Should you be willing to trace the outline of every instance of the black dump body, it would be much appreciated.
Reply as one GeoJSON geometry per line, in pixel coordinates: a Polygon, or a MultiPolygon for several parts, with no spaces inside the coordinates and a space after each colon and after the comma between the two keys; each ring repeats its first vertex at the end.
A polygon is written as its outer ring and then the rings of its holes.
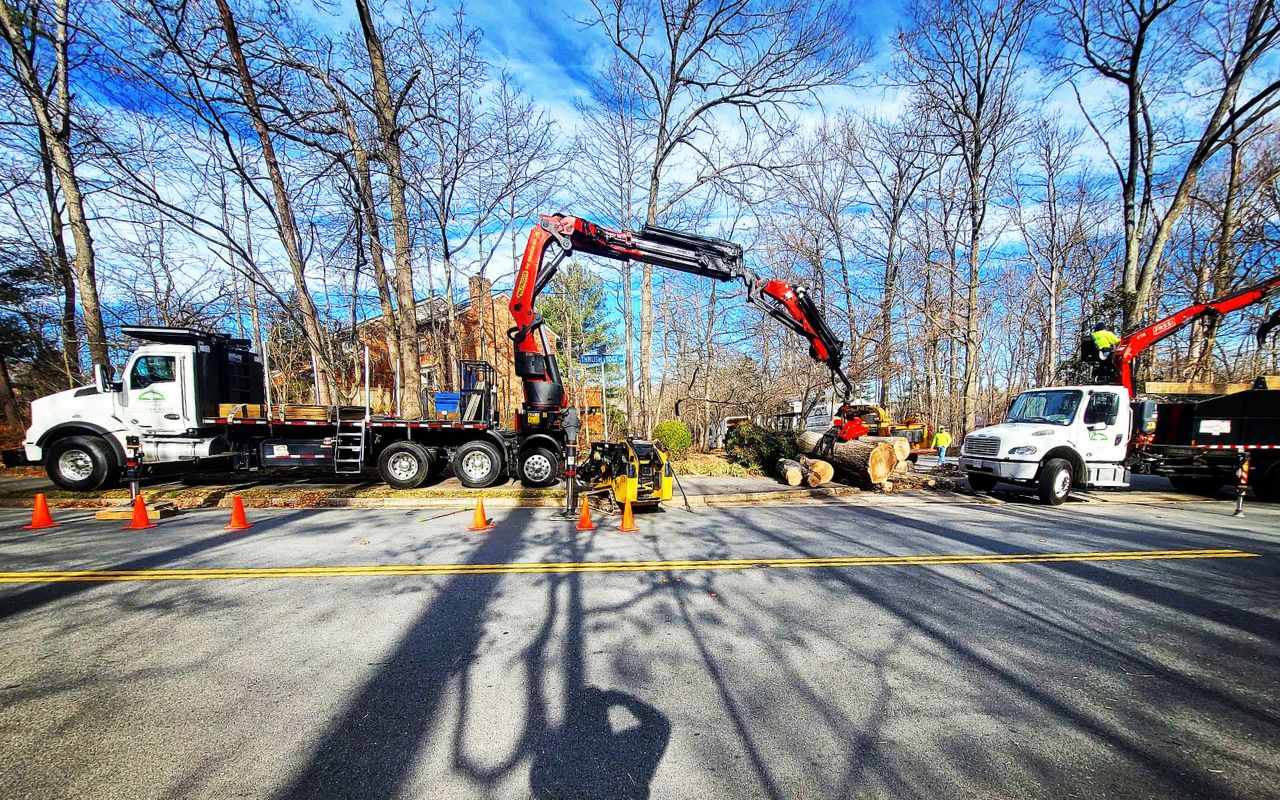
{"type": "Polygon", "coordinates": [[[1157,446],[1226,448],[1280,446],[1280,390],[1253,389],[1196,402],[1159,404],[1156,429],[1153,444],[1157,446]]]}
{"type": "Polygon", "coordinates": [[[198,412],[201,417],[217,416],[218,404],[260,404],[264,402],[264,373],[262,359],[251,350],[251,341],[223,334],[192,329],[148,327],[122,327],[124,334],[140,339],[161,344],[190,345],[196,347],[195,366],[195,383],[198,412]]]}

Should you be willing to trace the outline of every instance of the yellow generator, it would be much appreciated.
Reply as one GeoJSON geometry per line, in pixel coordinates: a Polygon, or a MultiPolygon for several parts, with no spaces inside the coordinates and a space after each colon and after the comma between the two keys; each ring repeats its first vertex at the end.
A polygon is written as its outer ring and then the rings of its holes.
{"type": "Polygon", "coordinates": [[[623,442],[593,442],[588,458],[577,468],[578,480],[588,495],[599,497],[605,507],[614,510],[629,501],[635,507],[654,506],[673,497],[674,473],[667,456],[654,442],[627,437],[623,442]]]}

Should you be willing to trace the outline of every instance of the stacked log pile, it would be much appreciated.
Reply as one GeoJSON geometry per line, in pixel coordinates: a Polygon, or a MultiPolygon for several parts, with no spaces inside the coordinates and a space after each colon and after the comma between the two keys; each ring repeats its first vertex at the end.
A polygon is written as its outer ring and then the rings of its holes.
{"type": "Polygon", "coordinates": [[[801,455],[796,459],[779,459],[776,464],[776,469],[780,477],[791,487],[799,486],[802,482],[811,487],[817,487],[833,479],[834,471],[832,465],[819,459],[814,459],[801,455]]]}
{"type": "Polygon", "coordinates": [[[886,485],[899,462],[905,460],[910,451],[910,444],[902,437],[866,437],[846,442],[836,442],[829,453],[820,449],[821,434],[805,431],[796,438],[800,452],[808,453],[827,461],[853,484],[869,488],[890,488],[891,484],[886,485]],[[907,449],[899,458],[903,445],[907,449]]]}

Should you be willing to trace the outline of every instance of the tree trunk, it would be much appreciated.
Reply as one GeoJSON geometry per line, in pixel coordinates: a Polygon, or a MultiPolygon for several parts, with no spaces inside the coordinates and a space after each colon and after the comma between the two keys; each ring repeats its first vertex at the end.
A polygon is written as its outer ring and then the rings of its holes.
{"type": "Polygon", "coordinates": [[[37,126],[40,149],[42,182],[48,209],[49,231],[53,249],[53,268],[56,280],[62,291],[62,305],[60,322],[64,367],[68,388],[75,387],[81,378],[80,361],[80,348],[77,329],[75,275],[66,247],[63,223],[52,160],[47,138],[37,126]]]}
{"type": "Polygon", "coordinates": [[[7,365],[4,358],[0,356],[0,410],[3,414],[3,418],[6,423],[12,425],[22,425],[24,421],[15,398],[7,365]]]}
{"type": "Polygon", "coordinates": [[[884,443],[868,444],[858,440],[835,443],[830,454],[818,450],[821,434],[807,431],[800,434],[796,442],[801,451],[819,456],[828,461],[856,483],[865,486],[874,486],[882,483],[891,475],[898,460],[892,446],[884,443]]]}
{"type": "Polygon", "coordinates": [[[361,141],[353,115],[341,91],[330,84],[326,75],[325,81],[338,104],[355,161],[356,185],[359,200],[356,211],[364,221],[374,279],[382,315],[389,365],[393,375],[400,378],[399,386],[403,387],[402,358],[399,325],[392,300],[391,283],[385,264],[385,249],[380,238],[380,221],[378,216],[368,152],[361,141]]]}
{"type": "Polygon", "coordinates": [[[59,0],[55,7],[56,18],[54,47],[55,63],[54,89],[57,93],[56,99],[45,94],[44,83],[36,72],[34,57],[26,42],[25,32],[14,18],[14,10],[10,4],[0,2],[0,30],[11,49],[15,77],[31,108],[36,125],[43,139],[66,205],[68,221],[76,251],[72,265],[80,294],[91,360],[111,371],[96,282],[95,252],[83,196],[71,151],[70,99],[68,76],[70,67],[67,50],[67,0],[59,0]]]}
{"type": "Polygon", "coordinates": [[[834,476],[834,469],[829,462],[800,455],[797,459],[806,472],[806,481],[812,488],[831,481],[834,476]]]}
{"type": "Polygon", "coordinates": [[[635,412],[637,401],[635,390],[634,335],[634,321],[632,305],[633,301],[631,283],[631,261],[623,262],[621,270],[623,295],[623,315],[625,346],[625,362],[626,388],[625,399],[626,433],[632,434],[637,432],[635,412]]]}
{"type": "Polygon", "coordinates": [[[300,237],[291,201],[268,128],[259,105],[256,89],[241,44],[237,27],[227,0],[216,0],[222,25],[241,86],[244,102],[257,136],[273,189],[280,237],[289,261],[305,336],[318,368],[315,378],[321,404],[331,404],[331,370],[322,345],[322,332],[319,324],[317,308],[307,285],[300,237]]]}
{"type": "Polygon", "coordinates": [[[789,459],[779,459],[776,464],[776,469],[781,479],[789,486],[794,487],[799,485],[805,477],[807,471],[797,461],[789,459]]]}
{"type": "Polygon", "coordinates": [[[355,0],[370,61],[374,109],[378,124],[382,160],[387,170],[394,245],[396,296],[399,320],[399,359],[403,373],[402,380],[403,413],[406,418],[422,417],[421,357],[417,331],[417,319],[411,256],[411,247],[399,126],[396,109],[393,103],[382,44],[375,29],[367,0],[355,0]]]}
{"type": "Polygon", "coordinates": [[[857,440],[872,444],[885,443],[893,447],[896,457],[901,461],[908,459],[911,451],[911,443],[905,437],[895,436],[865,436],[857,440]]]}
{"type": "Polygon", "coordinates": [[[894,375],[892,329],[892,314],[896,281],[896,266],[895,255],[897,235],[897,221],[893,220],[888,233],[887,253],[885,260],[880,315],[881,339],[879,353],[879,371],[880,383],[879,402],[882,407],[888,407],[890,400],[890,385],[894,375]]]}

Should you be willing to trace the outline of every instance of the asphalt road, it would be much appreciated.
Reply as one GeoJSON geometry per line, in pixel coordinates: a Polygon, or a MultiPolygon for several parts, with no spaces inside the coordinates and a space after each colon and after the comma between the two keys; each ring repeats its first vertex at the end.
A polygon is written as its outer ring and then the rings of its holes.
{"type": "Polygon", "coordinates": [[[227,533],[223,511],[191,513],[143,533],[63,511],[56,531],[21,532],[22,511],[0,511],[0,582],[0,610],[0,798],[625,798],[1275,797],[1280,775],[1280,510],[1255,505],[1235,520],[1228,502],[1039,505],[865,496],[849,502],[722,508],[639,516],[640,534],[617,534],[615,518],[593,533],[576,533],[542,509],[493,510],[495,531],[467,534],[468,513],[381,511],[250,512],[257,524],[248,533],[227,533]],[[123,580],[46,582],[11,572],[109,570],[123,580]],[[951,564],[901,556],[953,556],[951,564]]]}

